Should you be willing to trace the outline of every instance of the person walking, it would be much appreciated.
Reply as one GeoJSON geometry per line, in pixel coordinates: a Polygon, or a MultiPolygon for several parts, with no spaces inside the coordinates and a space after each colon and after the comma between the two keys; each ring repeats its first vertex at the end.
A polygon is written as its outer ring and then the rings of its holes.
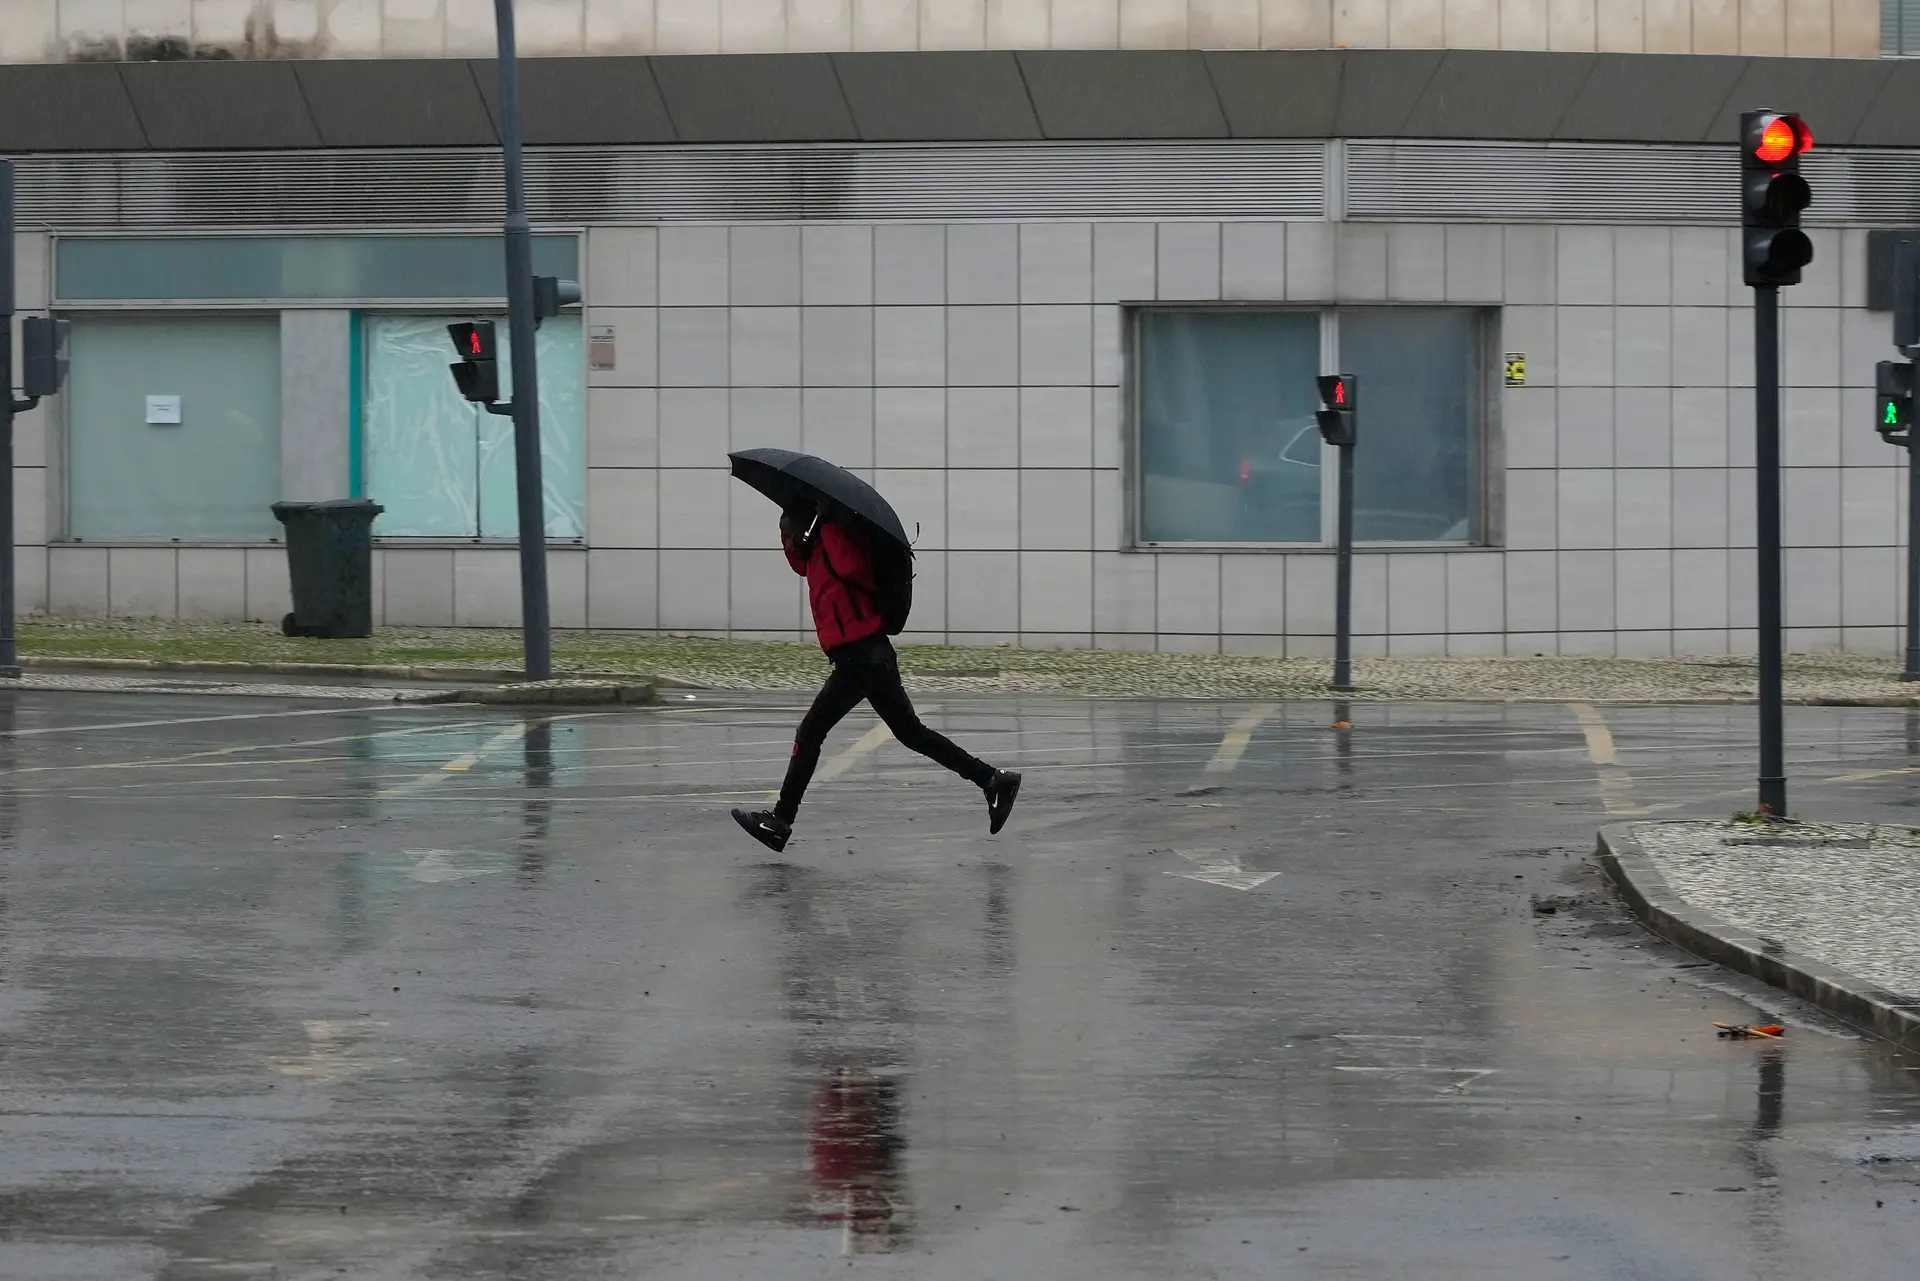
{"type": "Polygon", "coordinates": [[[732,817],[757,840],[776,853],[784,849],[828,732],[864,699],[901,743],[978,785],[986,795],[991,833],[1001,832],[1020,790],[1021,775],[987,765],[920,721],[903,686],[879,597],[870,540],[858,521],[849,518],[828,499],[819,499],[810,512],[803,504],[784,509],[780,522],[781,545],[793,570],[807,579],[811,610],[820,643],[833,668],[798,729],[784,782],[773,810],[732,809],[732,817]]]}

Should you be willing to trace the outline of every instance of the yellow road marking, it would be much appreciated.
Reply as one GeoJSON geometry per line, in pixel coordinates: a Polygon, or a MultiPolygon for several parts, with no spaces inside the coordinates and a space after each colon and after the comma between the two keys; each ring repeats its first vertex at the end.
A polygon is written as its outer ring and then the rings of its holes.
{"type": "Polygon", "coordinates": [[[874,752],[884,743],[892,738],[892,733],[885,723],[876,725],[827,763],[818,776],[823,781],[830,781],[846,773],[855,765],[874,752]]]}
{"type": "Polygon", "coordinates": [[[446,762],[437,769],[422,774],[406,782],[382,790],[376,794],[377,799],[391,799],[411,794],[434,786],[453,774],[468,772],[478,763],[493,753],[523,739],[533,726],[531,722],[524,721],[497,733],[472,752],[465,753],[446,762]]]}
{"type": "Polygon", "coordinates": [[[417,726],[409,728],[282,743],[246,744],[199,751],[171,757],[136,760],[17,767],[6,772],[12,775],[46,772],[144,769],[200,762],[208,762],[245,753],[284,750],[441,732],[487,724],[477,720],[417,726]]]}
{"type": "Polygon", "coordinates": [[[1596,768],[1598,788],[1606,813],[1628,815],[1642,812],[1633,802],[1631,777],[1621,765],[1612,735],[1602,714],[1590,703],[1569,703],[1569,708],[1580,725],[1586,741],[1589,758],[1596,768]]]}
{"type": "Polygon", "coordinates": [[[0,731],[0,738],[16,738],[60,734],[94,732],[246,720],[277,719],[345,714],[358,711],[385,710],[390,705],[352,702],[336,708],[310,709],[115,722],[48,726],[0,731]]]}
{"type": "Polygon", "coordinates": [[[1829,777],[1811,781],[1823,783],[1849,783],[1907,774],[1920,773],[1920,767],[1898,767],[1829,777]]]}
{"type": "Polygon", "coordinates": [[[1278,709],[1278,703],[1265,703],[1257,706],[1234,722],[1223,737],[1219,747],[1206,767],[1206,773],[1230,773],[1236,768],[1250,743],[1254,731],[1278,709]]]}
{"type": "MultiPolygon", "coordinates": [[[[852,744],[827,762],[815,775],[814,782],[825,782],[839,778],[894,736],[884,723],[878,723],[852,744]]],[[[936,705],[919,709],[923,717],[937,712],[941,709],[936,705]]],[[[778,799],[779,791],[764,793],[766,801],[770,803],[778,799]]]]}

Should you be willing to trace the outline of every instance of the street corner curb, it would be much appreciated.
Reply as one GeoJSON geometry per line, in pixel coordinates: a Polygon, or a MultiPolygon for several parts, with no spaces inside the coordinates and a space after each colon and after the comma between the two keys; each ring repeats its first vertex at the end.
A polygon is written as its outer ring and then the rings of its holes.
{"type": "Polygon", "coordinates": [[[601,681],[561,679],[550,681],[467,688],[456,691],[448,701],[501,706],[650,706],[659,702],[656,685],[649,681],[601,681]]]}
{"type": "Polygon", "coordinates": [[[1768,983],[1812,1003],[1859,1030],[1908,1050],[1920,1051],[1920,1003],[1876,987],[1866,980],[1784,949],[1778,942],[1748,933],[1692,905],[1673,892],[1634,833],[1636,824],[1617,824],[1599,829],[1595,856],[1606,875],[1616,885],[1636,917],[1653,933],[1703,958],[1768,983]]]}

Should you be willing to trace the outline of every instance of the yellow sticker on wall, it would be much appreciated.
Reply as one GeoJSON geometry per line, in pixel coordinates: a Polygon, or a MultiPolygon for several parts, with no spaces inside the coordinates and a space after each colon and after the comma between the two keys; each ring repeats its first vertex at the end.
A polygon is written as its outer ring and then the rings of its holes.
{"type": "Polygon", "coordinates": [[[1504,358],[1505,385],[1511,387],[1524,386],[1526,381],[1526,353],[1505,353],[1504,358]]]}

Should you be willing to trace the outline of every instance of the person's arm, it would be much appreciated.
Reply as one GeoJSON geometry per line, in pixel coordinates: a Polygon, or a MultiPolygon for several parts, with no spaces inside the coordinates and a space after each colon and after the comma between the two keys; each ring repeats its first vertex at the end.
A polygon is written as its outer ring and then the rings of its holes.
{"type": "Polygon", "coordinates": [[[807,557],[804,545],[804,533],[794,515],[783,513],[780,522],[780,532],[782,549],[790,566],[796,574],[805,577],[807,570],[807,557]]]}

